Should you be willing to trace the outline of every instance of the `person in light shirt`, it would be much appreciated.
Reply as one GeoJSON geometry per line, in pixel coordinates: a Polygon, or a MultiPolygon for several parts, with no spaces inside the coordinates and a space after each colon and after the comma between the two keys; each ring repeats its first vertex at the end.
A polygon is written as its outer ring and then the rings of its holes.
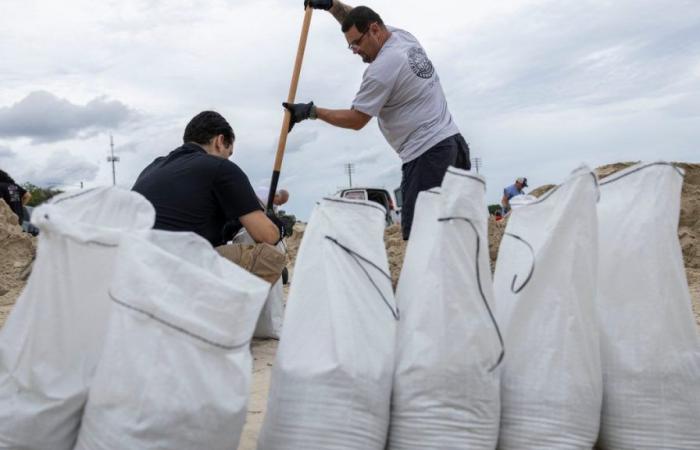
{"type": "Polygon", "coordinates": [[[419,192],[441,185],[446,170],[450,166],[470,170],[469,147],[452,117],[436,70],[419,41],[407,31],[386,25],[378,14],[366,6],[350,7],[337,0],[306,0],[303,5],[328,11],[339,21],[350,51],[360,57],[368,66],[364,73],[361,85],[349,109],[330,109],[318,107],[312,103],[282,104],[291,112],[290,128],[305,119],[318,119],[337,127],[360,130],[375,116],[385,138],[402,160],[402,232],[404,240],[409,239],[414,213],[414,207],[419,192]]]}
{"type": "Polygon", "coordinates": [[[514,196],[524,195],[524,188],[528,186],[527,182],[527,178],[523,177],[518,177],[513,185],[508,186],[504,189],[504,193],[501,201],[501,205],[503,210],[503,215],[507,214],[511,209],[510,201],[514,196]]]}

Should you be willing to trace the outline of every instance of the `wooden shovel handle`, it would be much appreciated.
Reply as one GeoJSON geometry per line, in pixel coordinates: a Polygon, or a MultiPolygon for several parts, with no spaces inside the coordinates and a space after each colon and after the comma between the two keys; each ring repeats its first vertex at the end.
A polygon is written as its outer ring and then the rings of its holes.
{"type": "MultiPolygon", "coordinates": [[[[276,192],[289,130],[289,126],[291,119],[291,113],[285,109],[283,121],[280,133],[269,193],[267,205],[267,210],[271,212],[273,205],[273,200],[276,192]]],[[[306,7],[305,14],[300,38],[287,101],[289,103],[294,103],[304,55],[313,9],[309,6],[306,7]]]]}

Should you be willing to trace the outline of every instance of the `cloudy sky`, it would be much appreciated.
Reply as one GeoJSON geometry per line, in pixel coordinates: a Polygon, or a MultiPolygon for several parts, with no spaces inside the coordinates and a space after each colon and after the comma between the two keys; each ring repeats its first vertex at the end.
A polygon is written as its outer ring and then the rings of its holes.
{"type": "MultiPolygon", "coordinates": [[[[118,185],[129,188],[147,163],[179,146],[186,121],[200,111],[214,108],[228,118],[238,136],[232,160],[245,170],[254,186],[268,185],[283,115],[280,102],[286,99],[303,16],[302,0],[140,0],[98,1],[0,0],[0,166],[20,181],[70,190],[112,183],[111,165],[107,161],[110,134],[114,134],[118,185]]],[[[451,112],[472,149],[472,156],[481,158],[488,187],[488,202],[498,202],[503,187],[519,176],[528,176],[531,187],[560,181],[581,162],[594,166],[617,161],[650,160],[700,161],[700,0],[444,0],[440,2],[374,0],[370,4],[388,24],[409,30],[421,41],[441,78],[451,112]]],[[[289,138],[280,184],[293,193],[287,209],[305,219],[316,199],[347,185],[343,164],[355,163],[353,184],[394,188],[400,183],[400,160],[383,139],[374,120],[360,132],[335,129],[323,123],[309,121],[297,126],[289,138]]],[[[347,49],[338,24],[327,12],[316,11],[313,18],[297,98],[326,107],[346,108],[350,105],[366,66],[347,49]]]]}

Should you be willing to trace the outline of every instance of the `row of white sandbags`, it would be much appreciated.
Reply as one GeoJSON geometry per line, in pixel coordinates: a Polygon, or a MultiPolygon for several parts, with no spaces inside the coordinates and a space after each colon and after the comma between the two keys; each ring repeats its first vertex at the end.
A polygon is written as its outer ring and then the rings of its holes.
{"type": "Polygon", "coordinates": [[[580,169],[545,198],[513,211],[499,255],[494,303],[486,245],[486,210],[483,179],[455,169],[448,171],[441,190],[422,192],[395,299],[392,295],[383,243],[383,214],[373,203],[326,199],[315,209],[299,253],[283,334],[273,375],[267,413],[258,446],[259,450],[298,449],[589,449],[596,443],[602,421],[600,445],[610,449],[700,449],[699,427],[692,426],[700,415],[700,352],[676,232],[682,176],[667,163],[634,167],[606,180],[600,188],[591,170],[580,169]],[[490,312],[494,305],[505,336],[506,358],[501,366],[501,336],[490,312]]]}
{"type": "Polygon", "coordinates": [[[36,209],[34,218],[41,231],[32,276],[0,333],[0,449],[67,450],[75,448],[88,450],[139,449],[235,449],[245,420],[252,364],[248,345],[269,285],[217,255],[206,241],[193,234],[153,231],[154,208],[137,193],[115,189],[97,189],[60,197],[36,209]]]}
{"type": "Polygon", "coordinates": [[[595,174],[585,167],[574,172],[568,180],[540,199],[513,210],[499,252],[494,281],[497,317],[504,335],[507,354],[502,373],[502,411],[499,444],[500,449],[590,449],[597,441],[600,449],[700,449],[700,342],[696,330],[677,232],[683,172],[667,162],[635,165],[598,183],[595,174]]]}
{"type": "Polygon", "coordinates": [[[499,406],[498,367],[503,351],[491,311],[493,295],[486,238],[487,216],[484,179],[456,169],[449,169],[440,196],[435,191],[420,193],[414,226],[396,297],[392,290],[383,238],[385,212],[376,203],[326,198],[314,210],[300,248],[272,380],[266,415],[257,446],[263,450],[450,448],[494,448],[498,434],[499,406]]]}

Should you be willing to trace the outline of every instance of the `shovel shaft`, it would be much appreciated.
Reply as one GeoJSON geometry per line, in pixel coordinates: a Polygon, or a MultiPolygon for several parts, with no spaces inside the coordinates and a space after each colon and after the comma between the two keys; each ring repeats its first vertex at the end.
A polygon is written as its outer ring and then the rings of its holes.
{"type": "MultiPolygon", "coordinates": [[[[285,109],[283,121],[280,133],[269,193],[267,205],[267,210],[271,212],[273,205],[273,201],[277,188],[289,130],[289,126],[291,118],[291,113],[285,109]]],[[[312,7],[307,7],[306,9],[294,67],[287,100],[288,103],[294,103],[304,55],[309,30],[313,11],[312,7]]]]}

